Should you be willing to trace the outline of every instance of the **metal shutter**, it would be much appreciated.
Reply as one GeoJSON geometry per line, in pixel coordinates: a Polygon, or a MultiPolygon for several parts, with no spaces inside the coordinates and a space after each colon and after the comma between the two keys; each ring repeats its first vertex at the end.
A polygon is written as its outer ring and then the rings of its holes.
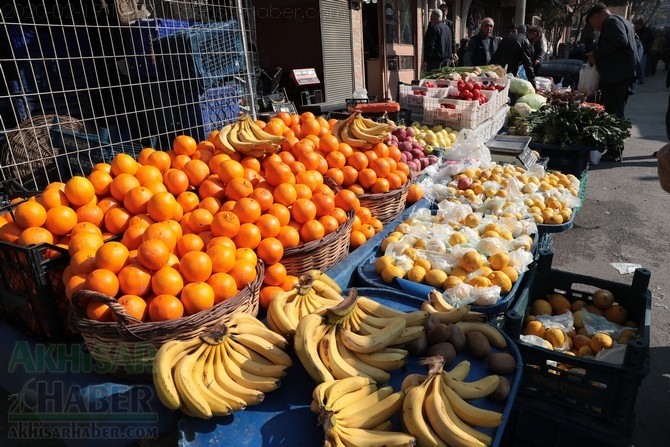
{"type": "Polygon", "coordinates": [[[323,82],[325,93],[325,102],[343,101],[352,95],[354,83],[353,62],[351,13],[349,4],[351,0],[320,0],[324,77],[323,82]]]}

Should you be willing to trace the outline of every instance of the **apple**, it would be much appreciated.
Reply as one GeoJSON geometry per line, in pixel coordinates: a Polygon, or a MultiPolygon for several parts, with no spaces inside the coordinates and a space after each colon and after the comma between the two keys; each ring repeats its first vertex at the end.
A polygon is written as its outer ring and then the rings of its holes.
{"type": "Polygon", "coordinates": [[[431,164],[436,164],[439,160],[439,158],[435,155],[431,155],[433,154],[427,156],[428,159],[431,164]]]}
{"type": "Polygon", "coordinates": [[[398,141],[402,141],[407,135],[407,130],[404,128],[400,127],[393,130],[392,135],[395,136],[398,141]]]}
{"type": "Polygon", "coordinates": [[[406,163],[408,162],[408,153],[411,157],[411,154],[407,152],[401,152],[400,160],[399,161],[406,163]]]}
{"type": "Polygon", "coordinates": [[[424,169],[430,165],[430,163],[427,157],[425,157],[420,159],[421,167],[421,169],[424,169]]]}
{"type": "Polygon", "coordinates": [[[404,141],[398,145],[402,152],[403,151],[409,152],[410,151],[413,149],[412,143],[407,141],[404,141]]]}
{"type": "Polygon", "coordinates": [[[459,190],[465,190],[470,187],[472,183],[472,179],[468,177],[463,177],[458,180],[457,186],[459,190]]]}
{"type": "MultiPolygon", "coordinates": [[[[406,128],[406,136],[410,137],[414,137],[416,134],[416,127],[413,126],[409,127],[406,128]]],[[[420,127],[420,124],[419,125],[420,127]]]]}
{"type": "Polygon", "coordinates": [[[414,159],[420,159],[425,156],[423,149],[417,148],[418,147],[413,147],[411,151],[411,153],[414,159]]]}

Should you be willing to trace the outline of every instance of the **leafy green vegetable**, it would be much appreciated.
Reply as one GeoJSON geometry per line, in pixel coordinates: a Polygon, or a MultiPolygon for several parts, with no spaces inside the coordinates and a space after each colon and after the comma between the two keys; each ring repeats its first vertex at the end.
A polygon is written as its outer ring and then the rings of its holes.
{"type": "Polygon", "coordinates": [[[526,104],[532,108],[530,109],[537,110],[544,105],[547,101],[546,97],[535,93],[531,93],[522,96],[517,100],[515,104],[526,104]]]}
{"type": "Polygon", "coordinates": [[[593,108],[569,104],[559,104],[555,105],[546,105],[530,115],[517,117],[509,130],[510,135],[530,135],[534,142],[546,144],[557,144],[561,146],[568,146],[572,145],[595,148],[602,151],[608,148],[618,148],[622,149],[626,138],[630,137],[631,122],[627,119],[603,112],[599,112],[593,108]]]}

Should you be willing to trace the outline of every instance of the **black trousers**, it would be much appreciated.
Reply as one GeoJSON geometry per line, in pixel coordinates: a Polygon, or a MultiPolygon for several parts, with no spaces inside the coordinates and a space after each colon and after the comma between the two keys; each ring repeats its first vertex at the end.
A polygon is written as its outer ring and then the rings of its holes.
{"type": "Polygon", "coordinates": [[[609,84],[601,85],[600,88],[602,95],[602,101],[606,112],[615,115],[620,118],[624,118],[624,113],[625,105],[628,94],[628,89],[635,78],[631,78],[624,80],[609,84]]]}
{"type": "Polygon", "coordinates": [[[670,97],[669,95],[668,108],[667,106],[665,121],[666,119],[666,134],[669,142],[670,140],[670,97]]]}

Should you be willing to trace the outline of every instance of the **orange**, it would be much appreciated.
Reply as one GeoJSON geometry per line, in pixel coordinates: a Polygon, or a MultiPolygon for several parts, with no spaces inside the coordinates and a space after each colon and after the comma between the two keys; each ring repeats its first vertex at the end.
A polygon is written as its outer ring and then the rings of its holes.
{"type": "Polygon", "coordinates": [[[172,160],[169,155],[169,154],[163,151],[156,150],[150,154],[147,158],[147,164],[153,166],[157,167],[160,171],[162,173],[166,172],[171,166],[172,160]]]}
{"type": "Polygon", "coordinates": [[[104,213],[102,209],[97,205],[90,204],[86,204],[77,208],[75,212],[77,217],[77,222],[89,222],[98,227],[102,225],[104,217],[104,213]]]}
{"type": "Polygon", "coordinates": [[[196,313],[210,308],[214,305],[215,295],[213,288],[207,282],[193,282],[191,283],[185,284],[180,295],[180,299],[185,309],[187,315],[192,315],[196,313]]]}
{"type": "Polygon", "coordinates": [[[246,260],[254,264],[254,265],[258,263],[258,258],[256,252],[252,249],[244,247],[239,247],[241,248],[236,248],[235,255],[235,260],[246,260]]]}
{"type": "Polygon", "coordinates": [[[165,294],[158,295],[152,299],[148,305],[148,310],[150,321],[165,321],[180,318],[184,315],[184,307],[181,301],[176,296],[165,294]]]}
{"type": "Polygon", "coordinates": [[[155,148],[147,147],[142,149],[138,155],[137,159],[140,164],[143,165],[147,165],[148,156],[152,153],[155,152],[155,148]]]}
{"type": "Polygon", "coordinates": [[[339,224],[336,218],[330,215],[319,216],[318,221],[324,226],[324,236],[329,234],[337,230],[339,226],[339,224]]]}
{"type": "MultiPolygon", "coordinates": [[[[375,172],[379,178],[385,178],[391,171],[391,166],[388,160],[380,157],[371,161],[369,165],[371,169],[375,171],[375,172]]],[[[379,143],[382,144],[384,143],[379,143]]]]}
{"type": "Polygon", "coordinates": [[[65,183],[64,192],[68,201],[73,205],[80,206],[91,202],[95,197],[95,189],[90,180],[82,176],[74,176],[65,183]]]}
{"type": "MultiPolygon", "coordinates": [[[[120,242],[114,241],[110,241],[99,247],[95,253],[95,264],[96,268],[109,270],[116,274],[126,265],[129,257],[129,250],[125,245],[120,242]]],[[[73,256],[76,256],[82,252],[87,252],[83,250],[73,256]]]]}
{"type": "Polygon", "coordinates": [[[317,208],[315,204],[310,200],[305,198],[299,198],[294,201],[291,207],[291,216],[297,223],[303,224],[308,221],[315,219],[317,212],[317,208]]]}
{"type": "Polygon", "coordinates": [[[382,221],[378,218],[372,217],[369,222],[370,225],[374,228],[375,232],[376,233],[382,230],[384,225],[382,221]]]}
{"type": "Polygon", "coordinates": [[[136,250],[142,242],[143,234],[148,226],[144,226],[139,224],[130,224],[129,226],[123,234],[121,241],[121,243],[125,246],[130,250],[136,250]]]}
{"type": "Polygon", "coordinates": [[[34,199],[30,199],[19,204],[14,210],[14,222],[22,228],[25,229],[29,227],[39,227],[45,224],[47,217],[47,211],[44,207],[34,199]]]}
{"type": "Polygon", "coordinates": [[[260,204],[253,199],[246,197],[237,200],[234,206],[232,211],[237,215],[239,219],[242,224],[247,223],[253,223],[257,221],[261,214],[261,209],[260,204]]]}
{"type": "Polygon", "coordinates": [[[213,197],[206,197],[199,203],[198,208],[206,209],[213,215],[220,211],[221,207],[221,201],[213,197]]]}
{"type": "Polygon", "coordinates": [[[253,190],[249,196],[251,198],[255,200],[259,203],[262,212],[266,212],[270,207],[274,201],[273,193],[263,187],[258,187],[253,190]]]}
{"type": "Polygon", "coordinates": [[[279,232],[276,237],[282,244],[284,248],[290,248],[298,246],[300,242],[300,235],[298,230],[288,225],[284,225],[286,226],[281,226],[279,232]]]}
{"type": "Polygon", "coordinates": [[[83,231],[72,236],[68,245],[68,251],[71,257],[80,250],[87,249],[96,250],[104,244],[103,239],[101,234],[85,231],[83,231]]]}
{"type": "Polygon", "coordinates": [[[402,177],[394,172],[391,172],[384,178],[388,181],[390,190],[396,190],[401,188],[405,181],[401,178],[402,177]]]}
{"type": "Polygon", "coordinates": [[[87,275],[98,267],[96,265],[96,251],[89,249],[83,249],[74,254],[70,259],[69,265],[70,269],[72,275],[81,275],[79,274],[87,275]]]}
{"type": "Polygon", "coordinates": [[[238,293],[237,285],[233,277],[226,273],[220,272],[212,274],[206,282],[211,286],[214,291],[214,303],[215,305],[237,295],[238,293]]]}
{"type": "Polygon", "coordinates": [[[100,197],[108,195],[110,191],[110,186],[113,180],[112,176],[108,172],[100,171],[94,171],[89,174],[88,178],[91,183],[94,187],[95,194],[100,197]]]}
{"type": "Polygon", "coordinates": [[[329,214],[331,215],[337,220],[339,225],[343,225],[347,220],[348,219],[347,212],[342,209],[343,208],[335,207],[333,211],[329,214]]]}
{"type": "Polygon", "coordinates": [[[206,250],[206,254],[210,257],[212,264],[212,273],[218,273],[222,272],[226,273],[234,266],[236,247],[221,244],[217,244],[210,247],[206,250]]]}
{"type": "Polygon", "coordinates": [[[241,290],[256,279],[257,272],[256,271],[256,264],[244,259],[238,259],[235,263],[233,267],[228,273],[235,281],[238,290],[241,290]]]}
{"type": "Polygon", "coordinates": [[[264,214],[254,223],[259,229],[261,233],[261,238],[275,237],[279,232],[281,225],[279,219],[275,216],[271,214],[264,214]]]}
{"type": "Polygon", "coordinates": [[[198,187],[210,175],[210,171],[209,167],[205,161],[195,159],[189,161],[184,165],[183,170],[187,175],[189,180],[189,184],[194,187],[198,187]]]}
{"type": "Polygon", "coordinates": [[[184,286],[184,282],[182,277],[178,270],[169,266],[164,266],[153,273],[151,277],[151,291],[156,295],[166,294],[178,296],[184,286]]]}
{"type": "Polygon", "coordinates": [[[126,173],[134,176],[139,167],[139,163],[131,156],[127,154],[123,153],[118,153],[112,160],[110,164],[111,166],[111,174],[114,178],[122,173],[126,173]]]}
{"type": "Polygon", "coordinates": [[[367,191],[359,184],[353,184],[348,186],[345,188],[353,192],[357,195],[363,194],[367,191]]]}
{"type": "MultiPolygon", "coordinates": [[[[47,210],[53,207],[62,205],[67,206],[69,205],[69,201],[63,191],[57,188],[46,188],[43,192],[36,200],[47,210]]],[[[111,176],[110,181],[111,183],[111,176]]]]}
{"type": "Polygon", "coordinates": [[[176,215],[178,208],[178,204],[174,195],[168,192],[160,192],[153,194],[147,204],[147,214],[156,221],[161,221],[171,219],[176,215]]]}
{"type": "Polygon", "coordinates": [[[213,216],[211,212],[204,208],[198,208],[190,213],[190,216],[188,220],[188,226],[193,232],[198,233],[210,230],[211,224],[213,220],[213,216]]]}
{"type": "Polygon", "coordinates": [[[305,243],[323,238],[325,234],[325,229],[319,221],[315,220],[309,220],[303,224],[299,231],[301,239],[305,243]]]}
{"type": "Polygon", "coordinates": [[[124,198],[123,203],[124,207],[133,215],[146,213],[147,208],[147,204],[154,192],[143,186],[138,186],[128,191],[124,198]]]}
{"type": "Polygon", "coordinates": [[[178,135],[173,141],[172,148],[176,155],[184,155],[191,156],[196,150],[198,145],[197,141],[193,138],[187,135],[178,135]]]}
{"type": "Polygon", "coordinates": [[[370,168],[366,168],[361,170],[358,174],[358,182],[362,187],[366,189],[370,189],[374,185],[377,180],[378,176],[374,170],[370,168]]]}
{"type": "Polygon", "coordinates": [[[324,154],[329,154],[334,152],[338,150],[339,142],[335,136],[331,134],[326,134],[320,137],[319,148],[324,154]]]}
{"type": "Polygon", "coordinates": [[[279,239],[272,237],[262,239],[256,248],[256,251],[258,258],[262,259],[266,264],[270,265],[278,263],[282,259],[284,252],[284,248],[282,244],[279,239]]]}
{"type": "Polygon", "coordinates": [[[199,207],[200,200],[199,195],[192,191],[185,191],[177,195],[176,201],[182,206],[183,213],[188,213],[199,207]]]}
{"type": "Polygon", "coordinates": [[[230,200],[240,200],[241,198],[248,197],[254,190],[253,186],[250,181],[244,178],[235,178],[226,184],[225,191],[225,197],[230,200]]]}
{"type": "Polygon", "coordinates": [[[344,166],[341,170],[343,176],[343,180],[342,185],[347,186],[353,184],[358,180],[359,172],[357,169],[351,166],[344,166]]]}
{"type": "MultiPolygon", "coordinates": [[[[142,186],[137,178],[132,175],[128,173],[121,173],[113,179],[110,185],[110,193],[114,199],[122,203],[125,197],[131,189],[142,186]]],[[[72,203],[76,203],[74,202],[71,200],[72,203]]]]}
{"type": "Polygon", "coordinates": [[[278,218],[281,225],[287,225],[289,222],[291,217],[291,213],[288,207],[280,203],[273,203],[268,210],[268,214],[270,214],[278,218]]]}
{"type": "Polygon", "coordinates": [[[141,243],[137,249],[137,259],[139,263],[151,271],[155,271],[165,266],[169,259],[170,251],[167,245],[162,240],[156,239],[150,239],[141,243]]]}
{"type": "Polygon", "coordinates": [[[423,195],[423,191],[421,187],[418,185],[413,183],[409,187],[409,188],[406,200],[408,204],[416,203],[417,202],[421,199],[423,195]]]}
{"type": "Polygon", "coordinates": [[[189,178],[187,174],[183,171],[179,169],[175,168],[168,168],[162,175],[162,182],[165,186],[168,192],[176,196],[177,196],[187,190],[189,186],[189,178]]]}
{"type": "Polygon", "coordinates": [[[355,193],[349,190],[339,190],[335,195],[335,206],[341,208],[345,211],[353,210],[356,211],[360,206],[360,202],[355,193]]]}
{"type": "Polygon", "coordinates": [[[288,291],[292,290],[295,287],[299,285],[299,278],[295,276],[291,275],[287,275],[285,280],[284,280],[280,286],[283,290],[288,291]]]}
{"type": "Polygon", "coordinates": [[[384,178],[378,178],[372,186],[371,185],[370,191],[375,194],[388,192],[390,189],[390,185],[388,180],[384,178]]]}
{"type": "MultiPolygon", "coordinates": [[[[301,172],[303,172],[307,170],[307,169],[303,163],[299,161],[296,160],[288,163],[292,173],[294,176],[301,172]]],[[[295,177],[289,177],[288,183],[294,184],[295,182],[295,177]]]]}
{"type": "Polygon", "coordinates": [[[206,281],[212,273],[212,261],[206,253],[199,251],[193,251],[187,253],[181,257],[179,264],[179,270],[186,283],[191,282],[206,281]]]}
{"type": "Polygon", "coordinates": [[[292,205],[297,198],[297,193],[295,188],[292,184],[286,183],[281,183],[275,187],[273,194],[274,202],[281,204],[288,207],[292,205]]]}
{"type": "Polygon", "coordinates": [[[78,222],[77,213],[70,207],[61,205],[49,209],[46,213],[46,219],[44,223],[45,226],[52,234],[60,236],[68,234],[71,230],[78,222]]]}
{"type": "Polygon", "coordinates": [[[86,308],[86,315],[89,319],[102,322],[109,322],[113,321],[113,316],[114,314],[112,310],[108,305],[92,300],[87,303],[86,308]]]}
{"type": "Polygon", "coordinates": [[[220,211],[214,215],[211,223],[210,228],[214,236],[224,236],[232,238],[238,233],[241,223],[239,217],[233,211],[220,211]]]}
{"type": "Polygon", "coordinates": [[[224,236],[214,236],[207,242],[205,246],[206,250],[216,245],[222,245],[230,247],[234,249],[237,247],[235,245],[231,238],[224,236]]]}
{"type": "Polygon", "coordinates": [[[137,262],[130,262],[121,269],[118,274],[119,288],[122,294],[131,294],[141,296],[145,296],[150,291],[152,274],[149,270],[137,262]]]}
{"type": "Polygon", "coordinates": [[[234,178],[243,178],[244,174],[244,166],[237,161],[231,159],[222,161],[219,165],[217,173],[219,178],[222,182],[226,183],[230,182],[234,178]]]}
{"type": "Polygon", "coordinates": [[[396,146],[388,146],[389,153],[388,156],[390,158],[396,162],[400,161],[402,155],[402,151],[396,146]]]}
{"type": "Polygon", "coordinates": [[[252,223],[242,223],[238,232],[233,238],[236,246],[238,247],[254,249],[258,246],[261,241],[261,235],[260,230],[257,226],[252,223]]]}
{"type": "Polygon", "coordinates": [[[165,221],[163,222],[157,222],[149,225],[142,234],[142,242],[152,239],[158,239],[162,241],[167,245],[170,252],[174,251],[176,247],[179,235],[169,221],[165,221]]]}
{"type": "Polygon", "coordinates": [[[262,309],[267,310],[273,297],[278,293],[283,292],[283,288],[276,286],[266,285],[260,289],[259,304],[262,309]]]}
{"type": "Polygon", "coordinates": [[[68,299],[72,298],[73,294],[83,289],[86,281],[87,274],[77,274],[70,277],[65,285],[65,294],[68,299]]]}
{"type": "Polygon", "coordinates": [[[285,267],[282,263],[279,262],[269,265],[266,264],[264,273],[263,284],[268,285],[274,286],[278,286],[282,284],[286,279],[288,274],[285,267]]]}
{"type": "Polygon", "coordinates": [[[352,231],[350,234],[350,245],[352,249],[355,249],[359,247],[364,244],[367,240],[365,236],[362,232],[358,231],[352,231]]]}
{"type": "Polygon", "coordinates": [[[374,236],[375,232],[374,228],[368,223],[363,223],[360,228],[359,230],[366,238],[366,240],[369,239],[374,236]]]}
{"type": "Polygon", "coordinates": [[[198,188],[198,196],[202,199],[212,197],[222,201],[225,197],[225,185],[218,177],[218,175],[210,175],[207,179],[202,182],[198,188]]]}
{"type": "Polygon", "coordinates": [[[177,255],[181,256],[190,251],[202,251],[205,245],[204,242],[200,236],[196,234],[185,234],[178,239],[177,248],[177,255]]]}
{"type": "Polygon", "coordinates": [[[115,297],[119,290],[119,281],[115,273],[106,269],[95,269],[87,275],[84,287],[86,289],[102,293],[111,297],[115,297]]]}
{"type": "MultiPolygon", "coordinates": [[[[117,301],[125,310],[127,315],[135,318],[140,321],[145,321],[147,314],[147,305],[146,301],[142,298],[136,295],[124,295],[119,297],[117,301]]],[[[118,319],[114,313],[113,316],[113,320],[117,321],[118,319]]]]}
{"type": "Polygon", "coordinates": [[[106,230],[114,235],[121,234],[128,228],[130,219],[131,219],[132,215],[128,210],[122,207],[114,207],[107,211],[104,216],[104,225],[106,230]]]}
{"type": "Polygon", "coordinates": [[[279,161],[266,163],[264,170],[264,178],[270,185],[275,186],[285,183],[295,183],[295,177],[290,165],[285,163],[279,159],[279,161]]]}
{"type": "Polygon", "coordinates": [[[138,168],[135,174],[135,178],[136,177],[140,183],[140,185],[144,185],[153,183],[158,182],[162,182],[163,177],[161,172],[157,167],[149,165],[143,165],[138,168]]]}

